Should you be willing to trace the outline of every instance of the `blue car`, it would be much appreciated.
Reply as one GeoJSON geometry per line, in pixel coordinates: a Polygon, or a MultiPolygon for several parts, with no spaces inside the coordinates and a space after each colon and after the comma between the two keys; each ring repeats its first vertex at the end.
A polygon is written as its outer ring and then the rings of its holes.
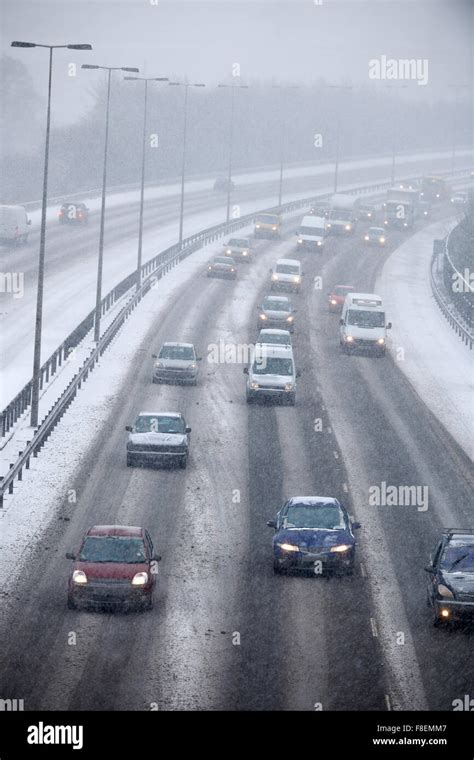
{"type": "Polygon", "coordinates": [[[333,570],[352,575],[354,566],[356,541],[352,531],[361,527],[360,523],[352,522],[346,509],[337,499],[330,497],[300,496],[290,498],[283,506],[274,519],[267,522],[268,526],[276,530],[273,540],[274,573],[279,574],[293,569],[312,570],[316,573],[333,570]]]}

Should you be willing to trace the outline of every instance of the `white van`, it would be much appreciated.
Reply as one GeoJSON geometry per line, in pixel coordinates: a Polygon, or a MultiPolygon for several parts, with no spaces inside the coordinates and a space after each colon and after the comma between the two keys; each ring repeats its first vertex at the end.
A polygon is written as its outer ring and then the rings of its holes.
{"type": "Polygon", "coordinates": [[[296,380],[301,374],[295,370],[295,364],[291,345],[279,345],[257,344],[254,350],[250,366],[244,368],[243,372],[248,376],[246,390],[246,397],[247,403],[259,398],[265,401],[272,400],[281,401],[290,405],[294,406],[296,401],[296,380]]]}
{"type": "Polygon", "coordinates": [[[279,290],[295,292],[299,292],[301,288],[303,274],[301,261],[293,259],[278,259],[275,265],[275,268],[270,270],[271,276],[270,290],[279,290]]]}
{"type": "Polygon", "coordinates": [[[340,343],[342,351],[349,354],[356,350],[364,350],[374,352],[379,355],[384,355],[386,350],[386,331],[392,327],[391,323],[386,323],[385,313],[381,297],[375,294],[359,293],[350,293],[345,297],[340,324],[340,343]]]}
{"type": "Polygon", "coordinates": [[[26,244],[28,239],[28,227],[31,223],[24,207],[19,205],[13,206],[2,205],[0,208],[0,243],[26,244]]]}
{"type": "Polygon", "coordinates": [[[297,237],[297,249],[304,249],[306,248],[322,252],[325,238],[327,234],[326,224],[326,218],[318,216],[308,215],[302,219],[299,229],[296,233],[297,237]]]}

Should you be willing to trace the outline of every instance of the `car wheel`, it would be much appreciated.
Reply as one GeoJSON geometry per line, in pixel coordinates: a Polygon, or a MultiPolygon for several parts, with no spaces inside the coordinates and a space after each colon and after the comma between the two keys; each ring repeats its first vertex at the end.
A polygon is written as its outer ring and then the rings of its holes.
{"type": "Polygon", "coordinates": [[[133,466],[134,462],[133,458],[129,455],[127,453],[126,463],[127,467],[129,467],[133,466]]]}
{"type": "Polygon", "coordinates": [[[275,575],[281,575],[284,573],[284,569],[278,562],[274,561],[273,564],[273,570],[275,575]]]}
{"type": "Polygon", "coordinates": [[[287,397],[287,401],[288,405],[293,406],[295,406],[296,402],[296,399],[295,394],[291,394],[287,397]]]}
{"type": "Polygon", "coordinates": [[[145,603],[142,605],[142,609],[145,611],[149,611],[153,609],[153,597],[151,594],[147,599],[145,603]]]}
{"type": "Polygon", "coordinates": [[[186,469],[187,467],[187,455],[183,455],[185,456],[180,457],[179,462],[179,467],[182,469],[186,469]]]}
{"type": "Polygon", "coordinates": [[[67,605],[68,609],[75,610],[77,609],[77,605],[76,603],[71,596],[68,595],[67,601],[67,605]]]}

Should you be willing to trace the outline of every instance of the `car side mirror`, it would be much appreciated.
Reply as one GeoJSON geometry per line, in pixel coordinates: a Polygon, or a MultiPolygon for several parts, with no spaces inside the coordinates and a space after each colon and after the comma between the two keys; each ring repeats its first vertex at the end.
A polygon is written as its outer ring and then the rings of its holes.
{"type": "Polygon", "coordinates": [[[298,370],[296,373],[296,378],[302,377],[301,376],[301,370],[298,370]]]}
{"type": "Polygon", "coordinates": [[[292,309],[292,314],[298,313],[296,312],[299,310],[295,309],[292,309]]]}
{"type": "Polygon", "coordinates": [[[152,356],[152,358],[157,359],[158,357],[158,355],[153,353],[152,356]]]}
{"type": "Polygon", "coordinates": [[[356,530],[361,528],[361,523],[356,521],[352,523],[352,529],[356,530]]]}
{"type": "Polygon", "coordinates": [[[424,570],[428,573],[432,575],[434,575],[436,571],[435,571],[434,567],[430,565],[431,566],[428,566],[424,567],[424,570]]]}
{"type": "Polygon", "coordinates": [[[185,430],[186,433],[190,433],[192,431],[191,427],[186,427],[185,430]]]}
{"type": "Polygon", "coordinates": [[[75,553],[71,552],[67,552],[65,555],[66,558],[70,560],[75,560],[76,558],[76,557],[75,553]]]}
{"type": "Polygon", "coordinates": [[[161,555],[155,554],[151,557],[151,560],[156,562],[160,562],[162,558],[161,555]]]}
{"type": "Polygon", "coordinates": [[[392,327],[392,323],[390,322],[388,322],[386,326],[386,329],[391,329],[392,327]]]}
{"type": "Polygon", "coordinates": [[[197,356],[196,361],[202,361],[202,357],[198,357],[197,356]]]}
{"type": "Polygon", "coordinates": [[[32,220],[30,219],[27,220],[27,225],[31,225],[32,224],[32,220]]]}
{"type": "Polygon", "coordinates": [[[344,324],[344,320],[342,317],[339,321],[339,323],[342,327],[344,324]]]}
{"type": "Polygon", "coordinates": [[[247,375],[249,374],[249,370],[248,367],[244,367],[243,369],[243,373],[247,375]]]}
{"type": "Polygon", "coordinates": [[[276,520],[274,519],[270,519],[272,520],[267,521],[267,526],[276,529],[277,527],[276,520]]]}
{"type": "Polygon", "coordinates": [[[273,269],[271,267],[269,270],[270,275],[271,274],[273,273],[273,269]]]}
{"type": "Polygon", "coordinates": [[[125,428],[126,431],[131,432],[132,432],[133,427],[129,425],[128,424],[125,428]]]}

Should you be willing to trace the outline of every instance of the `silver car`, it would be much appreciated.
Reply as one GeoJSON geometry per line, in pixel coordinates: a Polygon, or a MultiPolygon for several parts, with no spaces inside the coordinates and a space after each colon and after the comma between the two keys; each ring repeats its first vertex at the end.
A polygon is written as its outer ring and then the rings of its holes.
{"type": "Polygon", "coordinates": [[[270,327],[285,329],[292,333],[294,332],[294,314],[297,312],[292,307],[290,300],[287,296],[271,296],[266,296],[262,304],[258,309],[257,328],[270,327]]]}
{"type": "Polygon", "coordinates": [[[194,345],[190,343],[167,342],[162,345],[158,354],[153,354],[153,358],[156,359],[154,366],[152,379],[153,383],[166,382],[190,383],[196,386],[198,378],[198,362],[201,361],[201,357],[197,357],[194,345]]]}
{"type": "Polygon", "coordinates": [[[228,242],[223,244],[224,248],[224,252],[226,256],[230,256],[235,261],[243,261],[249,263],[252,257],[252,250],[250,240],[247,238],[231,238],[228,242]]]}
{"type": "Polygon", "coordinates": [[[174,412],[166,413],[140,412],[133,426],[127,426],[126,429],[129,433],[126,449],[127,453],[127,467],[139,464],[159,464],[169,462],[175,462],[182,468],[186,468],[188,459],[191,428],[186,426],[185,420],[182,414],[174,412]]]}

